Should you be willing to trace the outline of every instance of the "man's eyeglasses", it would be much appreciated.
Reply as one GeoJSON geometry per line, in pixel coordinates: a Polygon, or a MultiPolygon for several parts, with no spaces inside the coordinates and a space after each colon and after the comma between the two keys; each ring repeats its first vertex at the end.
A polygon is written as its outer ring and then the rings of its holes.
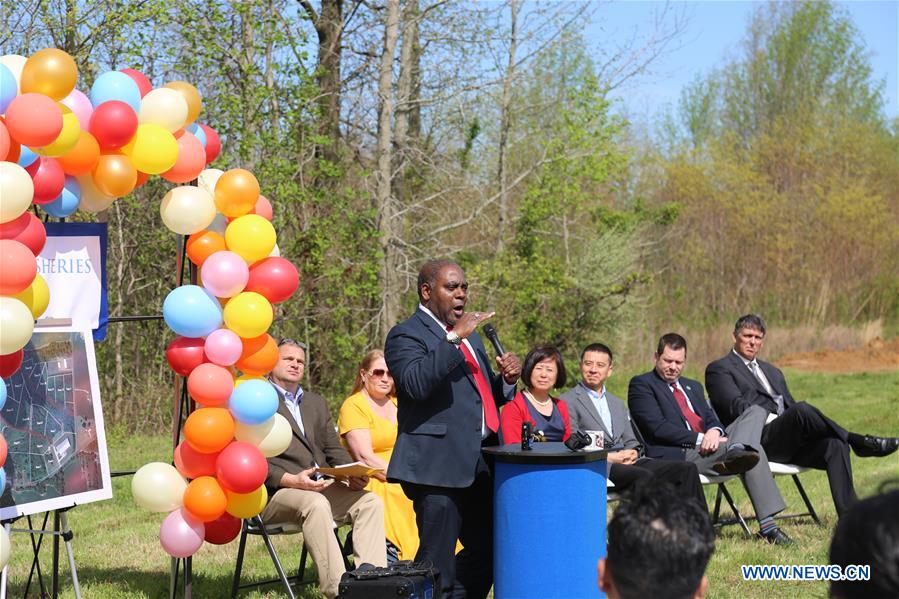
{"type": "Polygon", "coordinates": [[[388,370],[382,369],[375,369],[371,371],[370,370],[369,375],[375,378],[379,378],[384,377],[392,378],[391,374],[388,370]]]}
{"type": "Polygon", "coordinates": [[[290,338],[283,338],[277,343],[278,347],[285,345],[293,345],[299,347],[304,350],[308,349],[307,344],[303,342],[290,338]]]}

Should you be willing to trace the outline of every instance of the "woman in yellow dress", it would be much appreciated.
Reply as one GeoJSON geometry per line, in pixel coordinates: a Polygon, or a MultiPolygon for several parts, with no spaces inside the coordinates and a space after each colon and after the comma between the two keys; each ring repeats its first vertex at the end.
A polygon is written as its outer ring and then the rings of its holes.
{"type": "MultiPolygon", "coordinates": [[[[371,350],[363,359],[357,375],[352,395],[345,400],[339,412],[338,426],[341,439],[354,459],[372,467],[387,469],[397,435],[397,410],[394,381],[388,370],[382,350],[371,350]]],[[[387,540],[396,547],[397,558],[403,560],[413,560],[418,549],[419,539],[412,502],[404,494],[399,484],[388,483],[383,473],[371,477],[366,489],[378,495],[384,503],[385,529],[387,540]]]]}

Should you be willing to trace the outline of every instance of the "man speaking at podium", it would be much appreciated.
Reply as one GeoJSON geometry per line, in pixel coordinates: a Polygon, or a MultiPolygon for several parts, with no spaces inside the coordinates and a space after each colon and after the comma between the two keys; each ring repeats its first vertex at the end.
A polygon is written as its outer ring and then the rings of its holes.
{"type": "Polygon", "coordinates": [[[494,375],[483,343],[474,329],[493,316],[492,312],[466,312],[468,284],[462,267],[451,261],[435,260],[423,264],[418,277],[419,306],[414,315],[390,330],[385,345],[385,358],[395,380],[398,400],[398,435],[387,473],[390,482],[400,482],[405,493],[413,502],[420,539],[416,561],[430,561],[439,569],[444,598],[485,598],[489,592],[493,579],[492,522],[492,474],[482,455],[481,446],[497,445],[498,407],[511,399],[522,368],[519,358],[507,351],[496,360],[500,372],[494,375]],[[458,555],[453,555],[457,539],[465,546],[458,555]]]}

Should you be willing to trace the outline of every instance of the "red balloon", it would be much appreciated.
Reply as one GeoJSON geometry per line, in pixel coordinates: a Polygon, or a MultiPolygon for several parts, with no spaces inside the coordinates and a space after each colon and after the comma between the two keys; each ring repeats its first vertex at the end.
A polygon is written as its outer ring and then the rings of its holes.
{"type": "Polygon", "coordinates": [[[116,100],[112,100],[103,103],[95,108],[91,116],[89,124],[89,132],[96,138],[101,150],[117,149],[127,144],[135,135],[138,125],[138,117],[132,107],[126,103],[116,100]]]}
{"type": "Polygon", "coordinates": [[[17,241],[9,239],[0,239],[0,295],[8,296],[17,294],[28,288],[34,280],[37,273],[35,256],[31,252],[28,247],[17,241]]]}
{"type": "Polygon", "coordinates": [[[63,121],[62,109],[54,100],[42,94],[36,93],[26,93],[15,97],[7,107],[5,119],[5,124],[12,139],[20,143],[33,148],[40,148],[53,142],[62,131],[63,121]]]}
{"type": "Polygon", "coordinates": [[[24,245],[36,256],[40,253],[44,246],[46,241],[46,230],[40,219],[30,212],[25,212],[14,220],[0,224],[0,239],[9,239],[17,241],[24,245]]]}
{"type": "Polygon", "coordinates": [[[25,169],[32,178],[34,185],[34,196],[33,201],[37,204],[45,204],[51,202],[57,198],[62,192],[65,181],[65,173],[56,159],[42,156],[25,169]]]}
{"type": "Polygon", "coordinates": [[[210,363],[205,363],[198,366],[190,373],[187,383],[189,393],[194,400],[203,405],[209,407],[219,406],[227,402],[234,388],[234,378],[229,370],[218,365],[210,363]]]}
{"type": "Polygon", "coordinates": [[[138,86],[141,98],[142,98],[153,89],[151,82],[142,72],[129,68],[120,69],[121,72],[129,76],[138,86]]]}
{"type": "Polygon", "coordinates": [[[204,351],[205,340],[201,338],[189,338],[178,335],[169,345],[166,350],[166,358],[172,370],[181,376],[188,376],[198,366],[207,361],[204,351]]]}
{"type": "Polygon", "coordinates": [[[148,181],[149,175],[138,170],[137,173],[137,179],[135,189],[143,185],[148,181]]]}
{"type": "Polygon", "coordinates": [[[197,451],[192,447],[186,441],[182,441],[174,450],[174,460],[175,466],[180,473],[187,478],[193,479],[203,476],[215,476],[216,470],[216,460],[220,452],[210,453],[201,453],[197,451]]]}
{"type": "Polygon", "coordinates": [[[3,435],[0,435],[0,469],[4,466],[6,461],[8,452],[8,448],[7,443],[3,435]]]}
{"type": "Polygon", "coordinates": [[[7,378],[16,372],[22,364],[24,353],[24,349],[19,349],[19,350],[10,354],[0,355],[0,377],[7,378]]]}
{"type": "Polygon", "coordinates": [[[265,458],[258,448],[251,444],[235,440],[222,450],[216,462],[216,478],[223,487],[236,493],[248,493],[257,489],[264,483],[268,472],[268,466],[265,458]]]}
{"type": "Polygon", "coordinates": [[[10,137],[4,121],[0,119],[0,160],[5,161],[13,142],[10,137]]]}
{"type": "Polygon", "coordinates": [[[204,540],[212,544],[223,545],[229,543],[240,533],[241,527],[241,519],[235,517],[227,513],[225,513],[218,518],[209,522],[204,523],[205,527],[205,533],[204,540]]]}
{"type": "Polygon", "coordinates": [[[252,291],[260,294],[273,303],[285,302],[297,289],[299,284],[299,273],[291,262],[281,257],[269,257],[255,263],[250,268],[249,279],[244,291],[252,291]]]}
{"type": "Polygon", "coordinates": [[[209,164],[214,161],[221,151],[221,141],[217,133],[210,127],[203,124],[199,124],[206,135],[206,144],[205,148],[206,158],[206,163],[209,164]]]}

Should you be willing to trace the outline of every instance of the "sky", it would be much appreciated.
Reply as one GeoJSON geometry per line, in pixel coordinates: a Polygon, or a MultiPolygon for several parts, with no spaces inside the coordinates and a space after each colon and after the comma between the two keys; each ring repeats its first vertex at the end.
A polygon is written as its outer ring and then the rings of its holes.
{"type": "MultiPolygon", "coordinates": [[[[627,113],[649,117],[668,107],[676,107],[681,89],[698,75],[702,75],[723,64],[728,58],[738,55],[752,11],[759,3],[734,0],[696,0],[687,2],[672,2],[669,7],[687,17],[685,31],[655,64],[652,73],[633,81],[618,94],[627,113]]],[[[836,3],[846,10],[860,32],[862,40],[869,52],[875,80],[884,80],[885,113],[888,118],[899,117],[899,81],[896,74],[899,69],[899,0],[857,0],[836,3]]],[[[646,36],[653,28],[653,16],[665,3],[649,0],[614,0],[601,4],[593,14],[592,23],[585,32],[588,40],[626,39],[629,35],[646,36]]]]}

